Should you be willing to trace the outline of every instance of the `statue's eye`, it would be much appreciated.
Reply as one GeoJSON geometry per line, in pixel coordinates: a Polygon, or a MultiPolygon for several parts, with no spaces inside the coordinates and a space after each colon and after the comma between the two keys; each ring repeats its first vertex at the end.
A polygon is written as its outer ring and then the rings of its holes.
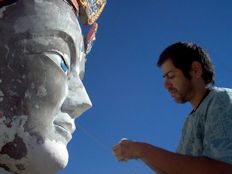
{"type": "Polygon", "coordinates": [[[65,73],[68,72],[69,68],[68,67],[62,58],[60,65],[62,69],[65,73]]]}
{"type": "Polygon", "coordinates": [[[61,68],[63,72],[67,75],[67,74],[69,70],[69,68],[63,57],[60,53],[51,51],[52,52],[46,52],[45,55],[47,56],[55,63],[60,67],[58,68],[61,68]]]}

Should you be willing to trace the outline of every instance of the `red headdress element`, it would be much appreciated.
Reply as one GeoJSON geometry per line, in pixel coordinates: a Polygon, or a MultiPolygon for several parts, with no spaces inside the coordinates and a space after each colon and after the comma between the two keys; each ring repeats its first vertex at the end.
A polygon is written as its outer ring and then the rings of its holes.
{"type": "Polygon", "coordinates": [[[98,27],[98,25],[96,22],[96,21],[102,12],[106,4],[106,0],[70,0],[74,9],[79,15],[84,24],[91,25],[92,25],[87,34],[84,41],[85,49],[85,53],[87,54],[89,53],[96,38],[95,38],[98,27]]]}
{"type": "Polygon", "coordinates": [[[85,49],[85,53],[88,54],[90,51],[96,38],[95,35],[96,37],[96,33],[98,28],[98,24],[95,22],[91,27],[87,34],[87,36],[85,38],[84,42],[85,46],[84,44],[85,49]]]}
{"type": "Polygon", "coordinates": [[[76,3],[73,1],[76,1],[79,5],[79,14],[81,18],[85,25],[86,24],[90,25],[92,24],[96,21],[102,12],[105,6],[106,2],[106,0],[71,0],[73,3],[74,4],[76,3]]]}

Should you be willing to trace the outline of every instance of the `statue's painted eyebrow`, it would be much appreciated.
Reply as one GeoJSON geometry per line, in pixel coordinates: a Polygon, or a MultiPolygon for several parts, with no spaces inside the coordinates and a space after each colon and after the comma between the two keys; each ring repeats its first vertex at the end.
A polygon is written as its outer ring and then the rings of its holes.
{"type": "Polygon", "coordinates": [[[32,34],[24,33],[15,34],[15,36],[11,41],[13,44],[14,42],[18,49],[19,48],[27,49],[28,53],[35,53],[39,54],[55,50],[61,53],[61,55],[63,55],[65,62],[69,67],[71,69],[72,69],[72,65],[74,65],[78,63],[79,62],[79,58],[77,54],[76,48],[76,44],[74,42],[73,38],[67,32],[55,30],[49,30],[45,32],[47,33],[36,33],[32,34]],[[38,47],[34,47],[30,46],[35,42],[32,40],[37,39],[41,39],[61,39],[62,42],[66,43],[67,47],[69,50],[69,52],[62,50],[62,48],[57,46],[56,44],[51,45],[51,49],[46,46],[38,47]],[[27,40],[27,42],[24,41],[27,40]]]}

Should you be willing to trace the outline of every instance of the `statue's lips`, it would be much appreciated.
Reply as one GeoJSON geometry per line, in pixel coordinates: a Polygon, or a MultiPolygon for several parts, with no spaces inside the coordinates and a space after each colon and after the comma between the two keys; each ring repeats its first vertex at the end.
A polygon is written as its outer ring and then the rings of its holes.
{"type": "Polygon", "coordinates": [[[76,128],[74,123],[74,119],[73,119],[66,113],[61,113],[57,114],[53,123],[55,127],[58,131],[62,133],[63,137],[64,135],[66,139],[70,140],[72,137],[72,133],[74,132],[76,128]]]}

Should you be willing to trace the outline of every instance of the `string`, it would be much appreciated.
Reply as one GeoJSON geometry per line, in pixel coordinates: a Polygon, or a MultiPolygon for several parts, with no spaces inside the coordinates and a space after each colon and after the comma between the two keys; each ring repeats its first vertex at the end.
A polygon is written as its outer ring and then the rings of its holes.
{"type": "MultiPolygon", "coordinates": [[[[77,127],[89,138],[97,145],[106,152],[108,153],[110,151],[111,153],[111,148],[110,148],[105,144],[101,141],[95,136],[82,126],[79,125],[81,124],[77,124],[77,127]]],[[[127,165],[126,166],[126,167],[131,173],[136,174],[137,174],[136,170],[127,165]]],[[[124,162],[127,164],[127,161],[124,162]]]]}

